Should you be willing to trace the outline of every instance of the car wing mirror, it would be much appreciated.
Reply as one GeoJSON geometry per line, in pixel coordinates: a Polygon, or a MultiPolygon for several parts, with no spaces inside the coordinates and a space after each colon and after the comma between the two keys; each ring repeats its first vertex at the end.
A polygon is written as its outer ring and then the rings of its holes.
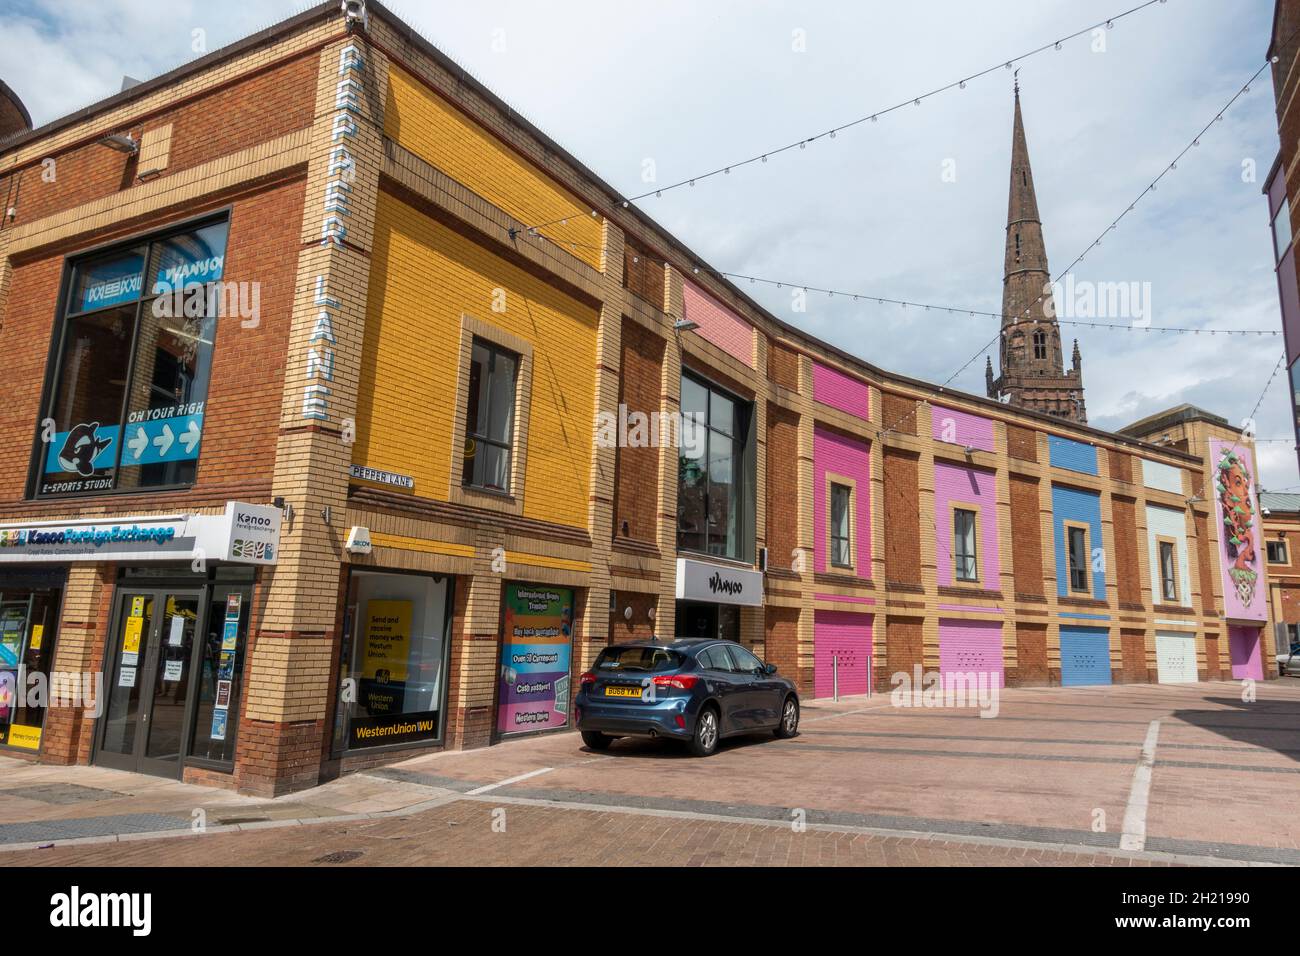
{"type": "Polygon", "coordinates": [[[772,675],[777,673],[778,669],[775,664],[767,663],[761,667],[762,673],[766,675],[772,675]]]}

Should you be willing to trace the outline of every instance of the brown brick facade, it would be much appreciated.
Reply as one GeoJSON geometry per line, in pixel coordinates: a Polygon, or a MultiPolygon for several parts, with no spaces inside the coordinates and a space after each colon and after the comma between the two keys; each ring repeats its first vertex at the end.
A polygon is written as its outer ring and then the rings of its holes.
{"type": "Polygon", "coordinates": [[[1138,554],[1138,534],[1136,522],[1136,502],[1132,499],[1116,495],[1112,500],[1114,525],[1115,578],[1117,582],[1120,603],[1140,605],[1142,600],[1141,576],[1138,554]]]}
{"type": "Polygon", "coordinates": [[[1016,594],[1043,596],[1043,552],[1038,480],[1013,474],[1010,480],[1011,525],[1012,529],[1013,578],[1016,594]]]}
{"type": "Polygon", "coordinates": [[[919,458],[905,451],[887,448],[884,453],[885,523],[883,530],[886,580],[891,583],[917,586],[921,584],[921,552],[918,485],[919,477],[919,458]]]}
{"type": "MultiPolygon", "coordinates": [[[[614,516],[614,537],[652,544],[656,542],[658,518],[658,435],[655,444],[620,448],[616,460],[614,516]]],[[[641,413],[649,422],[651,413],[659,410],[664,340],[631,320],[625,318],[622,323],[619,403],[626,407],[628,414],[641,413]]]]}

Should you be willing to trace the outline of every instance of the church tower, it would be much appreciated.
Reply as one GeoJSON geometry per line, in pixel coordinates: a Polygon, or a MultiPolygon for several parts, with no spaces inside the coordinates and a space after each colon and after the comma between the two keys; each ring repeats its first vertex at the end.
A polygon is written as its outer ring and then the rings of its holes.
{"type": "Polygon", "coordinates": [[[1017,81],[1015,94],[1008,218],[1006,238],[1000,356],[1000,377],[994,378],[990,359],[985,367],[988,397],[1080,423],[1087,423],[1081,372],[1081,358],[1076,340],[1073,348],[1071,369],[1066,372],[1054,301],[1049,285],[1051,281],[1023,122],[1017,81]]]}

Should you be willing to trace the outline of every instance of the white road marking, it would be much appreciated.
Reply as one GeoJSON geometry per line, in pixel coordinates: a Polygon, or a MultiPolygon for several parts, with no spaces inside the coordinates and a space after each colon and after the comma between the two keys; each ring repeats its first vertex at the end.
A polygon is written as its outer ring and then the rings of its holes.
{"type": "Polygon", "coordinates": [[[1135,768],[1128,802],[1125,812],[1120,846],[1122,850],[1144,851],[1146,836],[1146,821],[1157,740],[1160,723],[1158,719],[1150,723],[1138,764],[1135,768]]]}
{"type": "Polygon", "coordinates": [[[479,795],[528,779],[550,772],[555,768],[545,767],[473,789],[466,792],[467,796],[479,795]]]}

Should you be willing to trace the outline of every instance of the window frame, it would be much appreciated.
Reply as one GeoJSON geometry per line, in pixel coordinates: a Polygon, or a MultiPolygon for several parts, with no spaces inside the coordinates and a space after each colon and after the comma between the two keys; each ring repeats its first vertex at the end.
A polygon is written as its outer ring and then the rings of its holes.
{"type": "Polygon", "coordinates": [[[1278,209],[1270,219],[1270,234],[1275,250],[1275,270],[1280,266],[1287,253],[1292,247],[1294,243],[1294,236],[1291,222],[1289,206],[1289,197],[1284,194],[1278,209]],[[1285,246],[1279,246],[1277,228],[1277,219],[1284,214],[1286,215],[1287,241],[1285,246]]]}
{"type": "Polygon", "coordinates": [[[1032,333],[1031,338],[1031,347],[1034,360],[1042,361],[1048,359],[1048,349],[1047,336],[1045,332],[1040,330],[1032,333]]]}
{"type": "Polygon", "coordinates": [[[476,448],[485,444],[505,451],[507,455],[506,479],[507,483],[503,489],[473,482],[473,465],[469,466],[470,480],[465,480],[465,461],[462,459],[461,482],[462,487],[481,493],[495,494],[512,497],[515,491],[514,462],[518,424],[519,390],[522,367],[522,356],[484,336],[474,335],[471,340],[469,365],[466,370],[467,396],[462,445],[462,454],[466,444],[473,438],[476,448]],[[513,362],[512,390],[509,402],[511,406],[509,438],[503,441],[491,437],[484,432],[471,433],[468,418],[469,385],[472,379],[474,363],[473,350],[481,345],[488,353],[487,369],[489,377],[487,388],[488,408],[478,410],[480,425],[491,420],[491,376],[498,357],[509,357],[513,362]]]}
{"type": "Polygon", "coordinates": [[[854,532],[857,508],[857,492],[856,481],[848,477],[828,472],[825,477],[826,484],[827,532],[827,563],[830,568],[847,571],[855,571],[857,566],[856,539],[854,532]],[[836,534],[834,505],[835,501],[835,491],[841,488],[847,495],[846,512],[846,533],[842,539],[846,543],[847,563],[838,561],[836,543],[841,538],[836,534]]]}
{"type": "MultiPolygon", "coordinates": [[[[727,561],[752,562],[755,539],[754,523],[756,514],[755,439],[756,401],[745,397],[684,365],[680,373],[680,380],[689,379],[708,393],[705,421],[696,427],[703,427],[705,439],[701,457],[704,467],[705,481],[703,498],[704,506],[703,550],[683,545],[679,514],[675,533],[677,551],[727,561]],[[736,452],[733,462],[733,479],[736,533],[734,553],[716,554],[709,550],[710,527],[709,520],[712,481],[708,471],[711,459],[712,437],[715,432],[733,442],[736,452]],[[712,396],[714,392],[733,404],[736,419],[730,434],[712,426],[712,396]]],[[[680,407],[680,388],[679,384],[678,426],[680,435],[684,428],[684,413],[680,407]]]]}
{"type": "Polygon", "coordinates": [[[1067,594],[1082,594],[1093,597],[1093,583],[1091,577],[1091,527],[1087,524],[1075,521],[1064,521],[1063,526],[1066,573],[1067,594]],[[1083,578],[1083,586],[1076,587],[1074,581],[1075,568],[1071,559],[1071,531],[1079,532],[1082,536],[1083,578]]]}
{"type": "Polygon", "coordinates": [[[1156,541],[1157,575],[1160,585],[1160,603],[1177,604],[1181,602],[1181,585],[1179,571],[1177,539],[1165,536],[1157,536],[1156,541]],[[1169,577],[1165,576],[1165,556],[1167,552],[1169,556],[1169,577]]]}
{"type": "MultiPolygon", "coordinates": [[[[42,438],[42,422],[51,417],[63,368],[65,337],[69,319],[82,319],[128,306],[134,306],[135,315],[119,422],[119,442],[124,434],[136,367],[140,328],[141,309],[159,296],[147,291],[144,284],[151,266],[154,247],[176,236],[222,222],[227,226],[225,257],[229,255],[230,236],[234,225],[234,205],[228,204],[156,229],[143,231],[68,253],[63,258],[62,271],[49,338],[38,416],[33,436],[25,494],[25,500],[53,501],[130,494],[149,494],[191,489],[198,484],[202,455],[202,445],[196,462],[193,481],[160,485],[117,487],[121,463],[121,444],[116,452],[111,477],[113,488],[43,494],[40,490],[46,455],[46,443],[42,438]],[[134,247],[145,246],[140,295],[134,303],[119,303],[86,310],[72,311],[70,306],[78,264],[134,247]]],[[[215,366],[219,320],[213,328],[212,352],[215,366]]],[[[206,431],[206,413],[211,394],[204,401],[206,431]]],[[[224,266],[222,280],[226,282],[224,266]]]]}
{"type": "Polygon", "coordinates": [[[952,531],[952,544],[951,551],[953,563],[953,582],[959,585],[981,584],[980,555],[980,526],[981,510],[978,505],[966,502],[953,502],[950,506],[950,527],[952,531]],[[973,548],[969,558],[971,564],[974,568],[974,574],[970,577],[963,576],[960,571],[958,544],[959,539],[957,521],[959,514],[969,514],[971,518],[971,530],[973,541],[973,548]]]}
{"type": "Polygon", "coordinates": [[[1265,541],[1266,551],[1266,561],[1269,564],[1282,565],[1290,565],[1289,550],[1287,541],[1283,539],[1275,539],[1265,541]],[[1273,550],[1275,547],[1280,550],[1281,557],[1275,560],[1273,557],[1273,550]]]}

